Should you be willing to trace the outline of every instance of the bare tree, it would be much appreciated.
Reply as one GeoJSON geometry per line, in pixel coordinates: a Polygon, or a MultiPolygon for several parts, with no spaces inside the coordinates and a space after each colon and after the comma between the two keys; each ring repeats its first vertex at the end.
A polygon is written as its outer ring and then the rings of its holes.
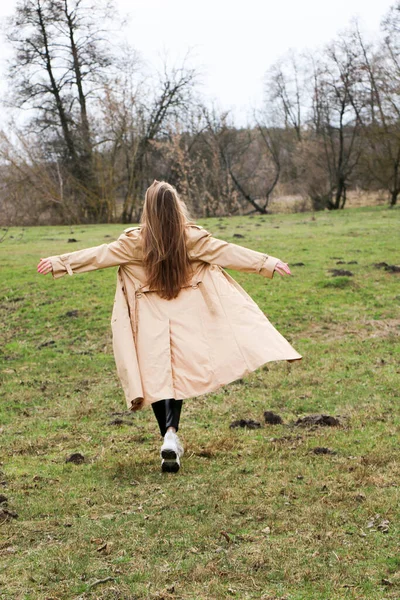
{"type": "Polygon", "coordinates": [[[359,58],[352,39],[344,35],[327,46],[324,53],[319,61],[312,60],[313,85],[311,118],[309,124],[314,137],[323,153],[319,160],[325,162],[325,170],[328,183],[328,192],[325,185],[324,196],[317,196],[314,200],[320,207],[323,201],[328,209],[339,209],[345,206],[350,178],[359,161],[361,156],[359,111],[355,109],[355,104],[358,100],[357,88],[359,73],[359,58]]]}
{"type": "Polygon", "coordinates": [[[267,127],[262,121],[262,115],[255,117],[256,127],[250,128],[236,129],[231,121],[229,123],[229,114],[219,114],[204,110],[204,114],[207,125],[211,143],[217,150],[227,178],[232,182],[233,186],[243,203],[251,206],[250,212],[258,212],[264,215],[268,212],[267,208],[273,191],[279,179],[280,167],[280,159],[279,130],[267,127]]]}
{"type": "Polygon", "coordinates": [[[80,219],[73,205],[65,199],[65,192],[71,193],[70,183],[58,163],[50,162],[46,159],[35,135],[20,131],[14,126],[8,135],[4,132],[0,132],[0,154],[1,176],[0,201],[0,223],[9,225],[26,224],[35,225],[50,221],[60,223],[78,223],[80,219]]]}
{"type": "Polygon", "coordinates": [[[126,223],[138,218],[145,187],[154,179],[149,164],[153,141],[168,136],[175,123],[183,121],[193,102],[194,89],[198,74],[195,69],[186,67],[187,55],[181,66],[169,68],[165,60],[163,66],[163,73],[159,75],[158,81],[153,89],[141,94],[142,98],[136,97],[135,101],[130,103],[130,111],[134,111],[134,128],[135,134],[125,146],[127,177],[127,183],[122,211],[122,221],[126,223]]]}
{"type": "Polygon", "coordinates": [[[94,150],[97,140],[91,124],[89,105],[94,102],[106,76],[106,71],[113,59],[106,42],[109,34],[106,29],[112,14],[112,4],[99,2],[93,3],[88,0],[24,0],[17,5],[14,16],[9,19],[7,37],[14,50],[14,57],[10,66],[9,78],[13,88],[13,100],[19,108],[31,109],[33,114],[28,127],[39,134],[46,143],[46,150],[51,160],[59,160],[68,169],[79,184],[76,189],[77,196],[82,208],[82,220],[108,220],[109,215],[97,180],[94,162],[94,150]]]}
{"type": "Polygon", "coordinates": [[[280,59],[270,67],[266,74],[265,81],[265,105],[273,107],[275,120],[278,126],[294,130],[298,141],[301,141],[304,122],[304,112],[306,107],[305,88],[305,80],[307,76],[305,70],[305,65],[302,56],[297,56],[292,49],[288,54],[280,59]]]}
{"type": "Polygon", "coordinates": [[[389,202],[392,207],[396,204],[400,191],[400,63],[399,59],[400,43],[400,3],[396,3],[389,11],[382,24],[384,35],[383,41],[379,44],[374,45],[366,43],[358,26],[355,27],[355,36],[362,59],[362,80],[364,101],[361,107],[355,106],[358,116],[363,128],[363,133],[366,149],[364,155],[366,170],[370,181],[376,181],[381,188],[388,190],[390,198],[389,202]]]}

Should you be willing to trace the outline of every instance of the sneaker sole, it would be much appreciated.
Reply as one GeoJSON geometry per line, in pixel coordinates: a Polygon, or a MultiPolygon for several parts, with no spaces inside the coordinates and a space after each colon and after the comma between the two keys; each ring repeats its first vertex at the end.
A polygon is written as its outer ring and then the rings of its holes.
{"type": "Polygon", "coordinates": [[[171,460],[176,461],[177,455],[174,449],[164,449],[162,450],[161,451],[161,456],[163,459],[171,461],[171,460]]]}
{"type": "Polygon", "coordinates": [[[179,471],[180,466],[178,462],[174,461],[164,461],[162,464],[161,469],[162,467],[162,472],[171,472],[175,473],[179,471]]]}

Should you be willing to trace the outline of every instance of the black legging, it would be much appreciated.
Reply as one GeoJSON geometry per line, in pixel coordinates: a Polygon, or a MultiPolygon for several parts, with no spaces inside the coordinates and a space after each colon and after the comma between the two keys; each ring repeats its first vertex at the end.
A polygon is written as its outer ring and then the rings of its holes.
{"type": "Polygon", "coordinates": [[[151,405],[159,426],[161,436],[164,436],[168,428],[172,426],[178,431],[181,411],[183,400],[177,400],[172,398],[170,399],[165,399],[151,403],[151,405]]]}

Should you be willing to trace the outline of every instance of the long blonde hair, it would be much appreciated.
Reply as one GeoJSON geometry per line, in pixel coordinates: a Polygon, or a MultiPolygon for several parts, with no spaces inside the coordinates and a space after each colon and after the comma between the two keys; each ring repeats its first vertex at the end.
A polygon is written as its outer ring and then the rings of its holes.
{"type": "Polygon", "coordinates": [[[146,191],[144,204],[140,222],[142,226],[143,246],[143,259],[147,274],[147,283],[151,289],[156,289],[161,297],[171,299],[177,296],[181,288],[187,284],[192,274],[192,269],[186,247],[186,223],[192,222],[186,205],[180,198],[175,188],[167,182],[154,180],[146,191]]]}

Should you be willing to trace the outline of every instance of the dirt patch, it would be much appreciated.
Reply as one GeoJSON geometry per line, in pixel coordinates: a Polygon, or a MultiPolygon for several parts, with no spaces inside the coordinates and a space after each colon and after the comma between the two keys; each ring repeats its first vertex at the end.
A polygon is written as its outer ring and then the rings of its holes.
{"type": "Polygon", "coordinates": [[[343,269],[328,269],[329,272],[331,272],[333,277],[346,276],[352,276],[354,275],[351,271],[343,269]]]}
{"type": "Polygon", "coordinates": [[[283,421],[280,415],[276,414],[271,411],[265,411],[264,414],[265,423],[274,425],[275,424],[283,424],[283,421]]]}
{"type": "Polygon", "coordinates": [[[326,325],[322,325],[316,324],[298,334],[299,338],[303,336],[325,341],[333,341],[345,338],[350,336],[362,340],[374,338],[383,338],[399,334],[400,326],[400,318],[388,318],[378,320],[370,319],[366,319],[350,323],[330,323],[326,325]]]}
{"type": "Polygon", "coordinates": [[[312,451],[313,453],[318,455],[322,454],[324,455],[328,454],[335,455],[336,453],[336,451],[326,447],[314,447],[312,451]]]}
{"type": "Polygon", "coordinates": [[[315,415],[308,415],[304,417],[298,419],[294,424],[296,426],[306,427],[327,426],[331,427],[334,426],[338,426],[341,424],[339,420],[333,416],[321,414],[315,415]]]}
{"type": "Polygon", "coordinates": [[[82,454],[78,453],[73,453],[67,458],[66,458],[65,462],[70,462],[74,464],[82,464],[84,461],[85,463],[85,458],[82,454]]]}
{"type": "Polygon", "coordinates": [[[396,265],[390,265],[385,262],[380,262],[382,263],[375,263],[373,266],[376,268],[382,268],[389,272],[395,273],[399,273],[400,271],[400,266],[396,265]]]}
{"type": "Polygon", "coordinates": [[[133,425],[133,422],[130,420],[124,419],[120,417],[117,417],[112,420],[108,422],[108,425],[119,425],[117,426],[126,425],[133,425]]]}
{"type": "Polygon", "coordinates": [[[37,349],[40,349],[44,347],[52,346],[56,345],[56,341],[54,340],[48,340],[50,341],[43,342],[37,346],[37,349]]]}
{"type": "Polygon", "coordinates": [[[236,428],[238,427],[252,429],[256,429],[261,427],[261,424],[258,422],[250,419],[246,420],[247,419],[239,419],[241,420],[234,421],[230,424],[230,428],[236,428]]]}
{"type": "Polygon", "coordinates": [[[3,508],[5,509],[0,510],[0,523],[2,523],[9,520],[18,518],[18,514],[16,512],[8,510],[9,509],[3,508]]]}
{"type": "Polygon", "coordinates": [[[73,309],[73,310],[68,311],[62,315],[69,318],[73,317],[77,317],[79,315],[79,311],[77,309],[73,309]]]}

